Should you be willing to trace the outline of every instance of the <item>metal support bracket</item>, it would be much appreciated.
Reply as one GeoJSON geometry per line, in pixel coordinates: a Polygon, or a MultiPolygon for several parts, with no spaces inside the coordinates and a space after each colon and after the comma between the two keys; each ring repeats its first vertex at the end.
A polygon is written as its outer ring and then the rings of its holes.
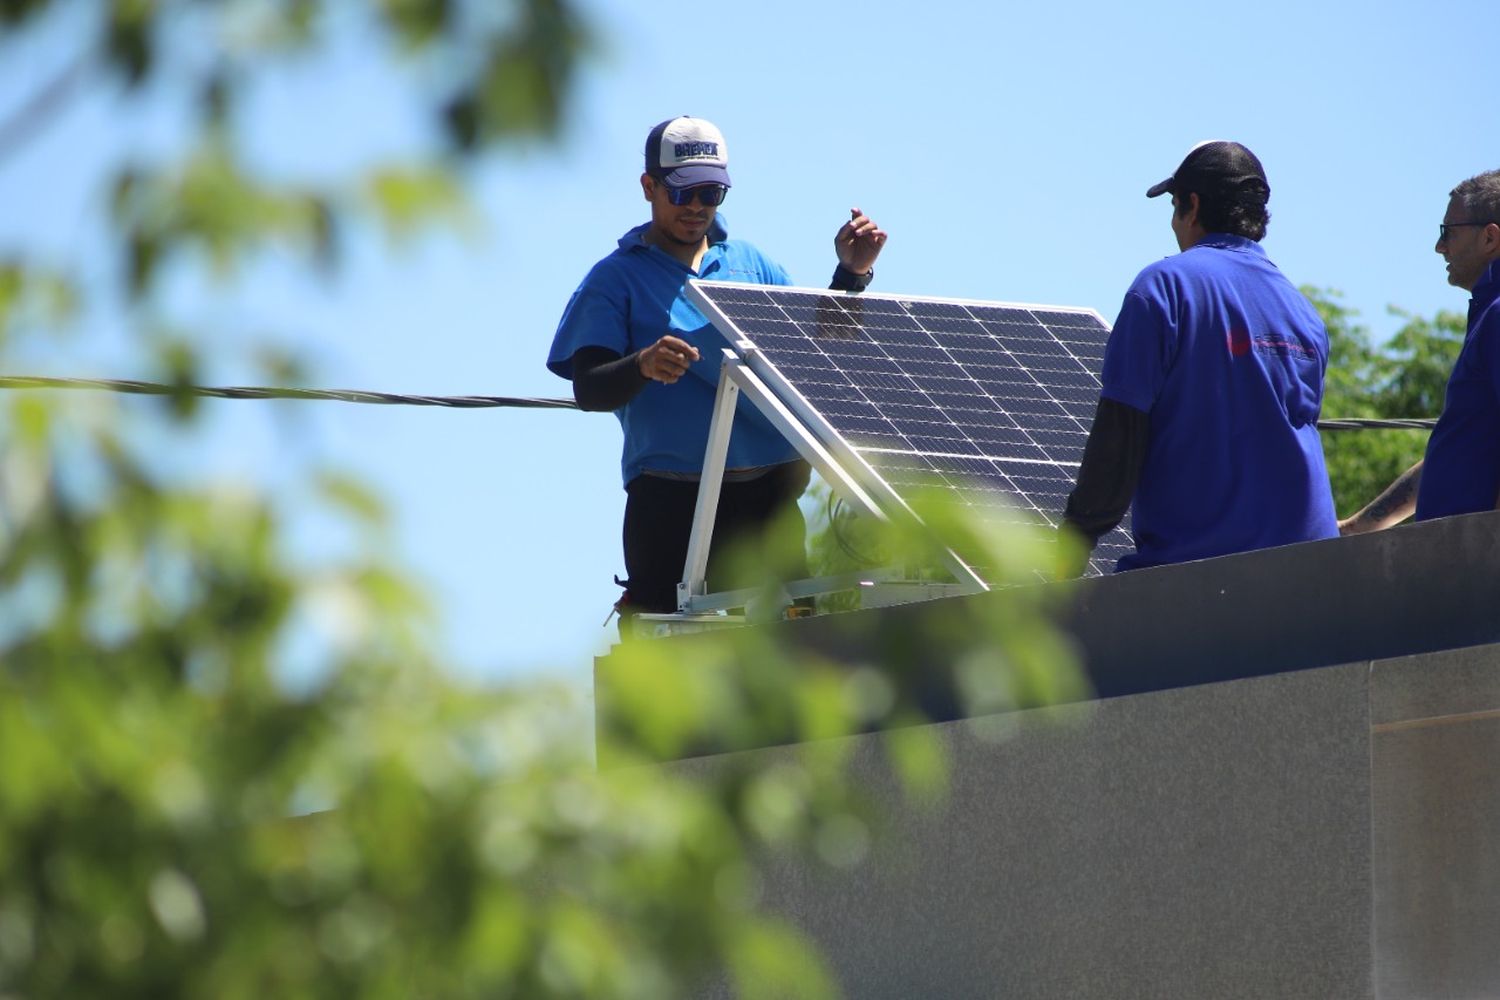
{"type": "MultiPolygon", "coordinates": [[[[707,594],[706,570],[734,415],[739,396],[743,392],[837,493],[864,515],[888,522],[890,516],[795,414],[733,350],[725,349],[714,405],[685,566],[677,594],[679,613],[707,611],[742,606],[745,594],[738,592],[714,595],[707,594]]],[[[988,586],[952,550],[945,550],[945,560],[966,593],[987,590],[988,586]]],[[[803,596],[842,588],[834,584],[855,583],[841,578],[826,578],[785,585],[789,597],[803,596]]],[[[865,579],[878,579],[889,574],[871,572],[865,579]]]]}

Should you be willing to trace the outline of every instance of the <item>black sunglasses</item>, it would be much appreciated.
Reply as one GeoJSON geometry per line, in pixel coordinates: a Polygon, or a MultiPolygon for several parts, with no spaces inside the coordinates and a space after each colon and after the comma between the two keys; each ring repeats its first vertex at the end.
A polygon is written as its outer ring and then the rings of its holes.
{"type": "Polygon", "coordinates": [[[675,206],[689,205],[695,198],[706,207],[714,207],[720,205],[727,195],[728,186],[721,184],[706,184],[683,188],[674,188],[669,185],[664,184],[669,201],[675,206]]]}
{"type": "Polygon", "coordinates": [[[1470,222],[1444,223],[1439,224],[1440,232],[1439,241],[1447,240],[1450,229],[1459,227],[1486,226],[1492,223],[1485,221],[1472,221],[1470,222]]]}

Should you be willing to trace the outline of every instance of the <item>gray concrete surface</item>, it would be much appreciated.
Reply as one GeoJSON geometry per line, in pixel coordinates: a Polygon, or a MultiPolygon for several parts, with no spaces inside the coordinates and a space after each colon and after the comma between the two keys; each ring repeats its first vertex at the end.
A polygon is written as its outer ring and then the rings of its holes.
{"type": "MultiPolygon", "coordinates": [[[[916,808],[905,801],[884,766],[887,733],[852,739],[850,779],[879,805],[887,821],[866,861],[849,871],[810,863],[772,865],[766,884],[766,904],[805,930],[830,959],[849,998],[1004,998],[1027,1000],[1270,998],[1318,1000],[1469,1000],[1500,994],[1500,644],[1218,683],[925,727],[950,755],[952,787],[940,808],[916,808]]],[[[748,751],[763,763],[833,749],[813,744],[748,751]]],[[[720,765],[720,757],[671,764],[691,774],[720,765]]]]}

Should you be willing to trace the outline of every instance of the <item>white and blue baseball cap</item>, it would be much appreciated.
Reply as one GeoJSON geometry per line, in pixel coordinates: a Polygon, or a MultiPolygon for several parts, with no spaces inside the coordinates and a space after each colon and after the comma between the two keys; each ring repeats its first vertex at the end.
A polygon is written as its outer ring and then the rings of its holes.
{"type": "Polygon", "coordinates": [[[727,169],[727,145],[719,129],[707,120],[688,116],[679,116],[656,125],[648,135],[645,146],[645,169],[647,173],[662,180],[671,187],[680,189],[705,184],[731,185],[727,169]]]}

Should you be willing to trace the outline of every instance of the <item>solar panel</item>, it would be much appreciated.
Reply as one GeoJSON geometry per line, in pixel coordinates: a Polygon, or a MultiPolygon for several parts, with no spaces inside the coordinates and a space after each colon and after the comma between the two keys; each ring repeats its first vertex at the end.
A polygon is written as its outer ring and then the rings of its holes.
{"type": "MultiPolygon", "coordinates": [[[[1107,325],[1094,310],[874,294],[847,295],[828,291],[693,280],[689,294],[773,393],[790,407],[818,440],[842,456],[863,481],[882,484],[906,501],[920,488],[936,486],[986,521],[1059,525],[1074,480],[1098,399],[1107,325]]],[[[1118,557],[1134,547],[1129,535],[1119,527],[1099,541],[1089,572],[1109,572],[1118,557]]]]}

